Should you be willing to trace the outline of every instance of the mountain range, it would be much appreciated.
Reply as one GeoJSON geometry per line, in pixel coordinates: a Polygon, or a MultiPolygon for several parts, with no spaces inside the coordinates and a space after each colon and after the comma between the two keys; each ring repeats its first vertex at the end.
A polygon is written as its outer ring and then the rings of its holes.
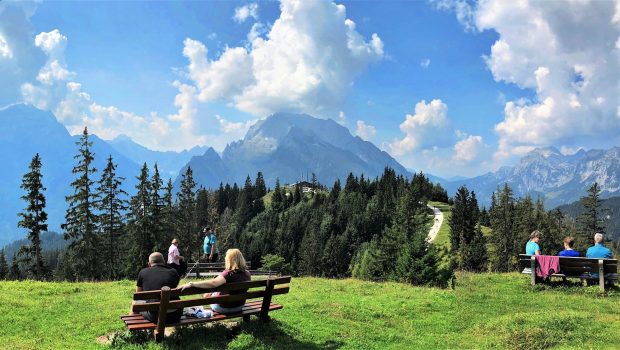
{"type": "Polygon", "coordinates": [[[496,171],[472,178],[454,181],[440,181],[450,194],[454,193],[459,186],[466,185],[470,190],[474,190],[481,204],[488,206],[493,192],[499,187],[506,183],[512,188],[515,197],[522,197],[528,194],[534,198],[542,198],[547,209],[576,201],[586,194],[586,190],[595,182],[599,183],[604,198],[620,194],[620,148],[616,147],[606,150],[581,150],[571,155],[565,155],[553,147],[534,149],[527,154],[514,166],[505,166],[496,171]]]}
{"type": "Polygon", "coordinates": [[[191,167],[197,183],[208,188],[218,187],[220,182],[243,183],[248,175],[254,180],[258,171],[262,171],[267,186],[273,186],[278,178],[282,184],[292,183],[307,179],[314,173],[320,183],[331,186],[337,178],[344,180],[350,172],[358,175],[363,174],[368,178],[373,178],[381,174],[386,166],[393,168],[397,174],[408,176],[409,172],[399,163],[387,153],[378,149],[375,145],[356,136],[352,136],[348,129],[330,119],[319,119],[303,114],[276,113],[252,126],[242,140],[231,143],[224,150],[221,157],[211,149],[201,156],[194,156],[187,165],[191,167]]]}
{"type": "MultiPolygon", "coordinates": [[[[95,166],[100,172],[104,167],[107,156],[111,155],[118,165],[117,174],[125,178],[123,189],[133,195],[140,168],[146,161],[152,174],[153,164],[157,163],[164,179],[176,176],[175,186],[178,190],[182,174],[188,166],[192,168],[195,181],[201,186],[208,188],[218,187],[220,183],[243,183],[248,175],[254,180],[257,172],[262,171],[267,185],[272,187],[278,178],[283,185],[305,180],[314,173],[319,181],[330,187],[338,177],[342,182],[350,172],[370,178],[380,175],[386,166],[405,176],[410,176],[412,171],[406,169],[386,152],[382,151],[372,143],[351,134],[348,129],[330,119],[319,119],[303,114],[277,113],[252,125],[243,139],[229,144],[220,155],[212,147],[198,147],[182,152],[167,152],[153,151],[138,144],[124,135],[108,142],[91,134],[95,156],[95,166]]],[[[31,159],[38,151],[43,161],[43,180],[46,191],[49,230],[60,232],[66,208],[65,196],[70,194],[70,183],[74,177],[71,172],[78,149],[75,143],[80,136],[71,136],[53,114],[28,105],[18,104],[0,109],[0,162],[3,166],[0,176],[0,246],[25,236],[25,232],[17,228],[18,215],[25,205],[21,197],[24,193],[20,186],[22,177],[27,171],[31,159]]],[[[535,149],[526,155],[515,166],[505,166],[494,172],[467,179],[458,177],[447,180],[426,174],[432,181],[441,183],[451,196],[461,184],[476,192],[480,204],[488,207],[492,192],[507,183],[512,187],[516,198],[530,194],[534,198],[543,198],[548,209],[578,200],[595,180],[601,186],[603,198],[620,194],[620,148],[616,147],[606,150],[581,151],[566,156],[553,147],[535,149]]]]}

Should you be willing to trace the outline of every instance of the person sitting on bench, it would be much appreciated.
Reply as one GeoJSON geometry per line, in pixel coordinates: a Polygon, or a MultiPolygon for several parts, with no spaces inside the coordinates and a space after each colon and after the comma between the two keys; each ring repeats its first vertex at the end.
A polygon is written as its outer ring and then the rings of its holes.
{"type": "MultiPolygon", "coordinates": [[[[136,287],[136,292],[158,290],[165,286],[172,288],[177,288],[179,281],[179,275],[175,269],[167,265],[162,254],[157,251],[149,255],[148,267],[141,270],[138,275],[136,287]]],[[[175,323],[179,321],[182,315],[183,309],[172,309],[167,311],[166,323],[175,323]]],[[[154,323],[158,322],[158,311],[144,311],[139,313],[146,319],[154,323]]],[[[133,313],[133,305],[138,302],[156,302],[160,300],[147,300],[145,301],[133,301],[131,309],[131,313],[133,313]]],[[[179,296],[170,298],[172,300],[180,300],[179,296]]]]}
{"type": "MultiPolygon", "coordinates": [[[[196,283],[190,282],[182,286],[182,290],[187,288],[194,287],[206,289],[211,288],[216,288],[226,283],[246,282],[251,280],[251,276],[246,264],[244,257],[239,249],[230,249],[226,251],[225,260],[225,269],[220,275],[213,279],[196,283]]],[[[245,303],[245,299],[240,301],[211,305],[212,310],[224,314],[231,314],[239,312],[243,309],[245,303]]],[[[205,298],[219,295],[226,295],[225,292],[216,292],[211,294],[207,293],[204,296],[205,298]]],[[[244,293],[248,290],[239,290],[237,291],[231,291],[229,295],[244,293]]]]}
{"type": "Polygon", "coordinates": [[[541,234],[540,231],[536,230],[532,232],[530,236],[530,240],[527,242],[525,250],[526,254],[531,255],[541,255],[541,250],[539,244],[541,238],[541,234]]]}
{"type": "Polygon", "coordinates": [[[610,259],[613,257],[610,249],[604,246],[602,242],[603,242],[604,236],[602,233],[595,233],[594,238],[595,245],[587,249],[586,257],[591,258],[599,258],[610,259]]]}
{"type": "Polygon", "coordinates": [[[579,257],[580,255],[579,251],[573,250],[574,241],[574,237],[568,236],[564,238],[563,242],[564,246],[564,250],[560,251],[558,255],[560,256],[571,257],[579,257]]]}

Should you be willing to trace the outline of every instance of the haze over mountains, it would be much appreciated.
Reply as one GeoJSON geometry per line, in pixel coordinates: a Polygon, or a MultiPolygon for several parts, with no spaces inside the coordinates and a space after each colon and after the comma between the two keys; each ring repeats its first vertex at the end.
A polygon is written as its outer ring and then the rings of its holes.
{"type": "MultiPolygon", "coordinates": [[[[277,113],[253,125],[243,139],[228,145],[220,156],[212,147],[198,147],[182,152],[160,152],[150,150],[123,136],[107,142],[91,134],[95,156],[95,167],[100,171],[104,168],[107,156],[111,154],[118,167],[117,174],[126,178],[123,187],[131,196],[135,191],[136,178],[143,163],[147,162],[151,176],[153,165],[156,161],[163,178],[173,178],[178,189],[181,174],[189,165],[193,170],[194,178],[199,185],[209,188],[219,187],[220,182],[243,183],[249,174],[253,182],[257,172],[262,170],[267,185],[273,187],[277,177],[282,184],[297,182],[315,173],[321,183],[331,187],[337,177],[344,181],[349,172],[371,178],[381,174],[386,165],[407,176],[412,174],[387,153],[379,149],[373,144],[351,134],[348,129],[332,120],[319,119],[306,115],[277,113]]],[[[42,158],[49,229],[60,232],[66,209],[65,196],[70,194],[70,183],[74,177],[71,173],[77,148],[75,144],[80,136],[71,136],[53,114],[28,105],[18,104],[0,110],[0,161],[3,167],[0,173],[0,246],[25,236],[23,231],[17,229],[18,215],[26,203],[20,198],[24,193],[20,186],[22,179],[34,154],[38,152],[42,158]]],[[[476,191],[480,204],[488,206],[493,190],[507,182],[513,189],[516,197],[527,195],[544,197],[547,209],[578,200],[594,181],[598,181],[605,197],[620,195],[620,147],[607,150],[580,151],[573,155],[564,155],[554,148],[537,149],[524,156],[516,165],[469,179],[455,178],[449,181],[426,174],[434,181],[440,182],[451,196],[460,185],[476,191]]]]}

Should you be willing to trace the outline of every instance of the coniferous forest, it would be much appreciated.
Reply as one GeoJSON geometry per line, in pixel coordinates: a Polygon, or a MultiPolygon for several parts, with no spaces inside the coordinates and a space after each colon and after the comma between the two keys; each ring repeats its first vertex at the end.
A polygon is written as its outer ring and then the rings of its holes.
{"type": "Polygon", "coordinates": [[[260,171],[253,180],[249,175],[243,184],[222,184],[216,189],[198,188],[189,167],[183,172],[180,188],[174,190],[171,178],[164,182],[156,165],[150,170],[145,163],[137,177],[138,183],[131,194],[121,189],[124,179],[116,175],[114,159],[108,155],[106,169],[96,169],[91,165],[97,155],[92,153],[87,129],[83,130],[74,159],[72,194],[66,197],[67,205],[63,234],[69,245],[63,251],[42,252],[40,235],[46,230],[45,189],[41,173],[44,161],[36,154],[22,182],[25,205],[19,225],[27,230],[29,244],[23,246],[10,262],[0,252],[0,279],[110,280],[135,277],[153,251],[166,253],[172,239],[180,239],[179,249],[187,261],[195,261],[202,256],[202,228],[208,226],[216,229],[222,254],[227,248],[240,248],[254,268],[277,261],[281,272],[299,275],[339,278],[348,277],[379,281],[390,280],[420,285],[448,286],[455,270],[476,271],[515,271],[518,256],[533,230],[541,230],[545,236],[541,245],[546,253],[554,254],[562,248],[562,237],[572,235],[578,239],[576,249],[583,250],[590,242],[592,231],[602,229],[599,189],[595,183],[581,202],[586,211],[574,222],[564,217],[559,210],[545,211],[543,202],[529,197],[515,199],[508,185],[494,192],[489,209],[479,207],[476,194],[461,186],[452,199],[444,189],[419,173],[408,179],[387,168],[380,177],[371,179],[351,174],[341,183],[339,179],[329,187],[319,183],[314,175],[309,186],[276,184],[269,190],[260,171]],[[430,200],[452,204],[452,214],[447,224],[450,229],[449,247],[438,247],[428,242],[427,235],[433,220],[427,204],[430,200]],[[492,234],[484,234],[483,229],[490,229],[492,234]]]}

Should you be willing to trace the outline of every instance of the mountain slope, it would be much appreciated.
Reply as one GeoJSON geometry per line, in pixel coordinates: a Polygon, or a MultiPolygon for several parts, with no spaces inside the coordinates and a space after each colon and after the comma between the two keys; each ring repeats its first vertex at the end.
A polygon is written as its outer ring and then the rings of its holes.
{"type": "Polygon", "coordinates": [[[295,114],[277,113],[257,123],[249,129],[244,139],[228,145],[220,157],[213,153],[200,157],[193,157],[188,164],[194,171],[194,176],[200,185],[213,188],[219,186],[220,182],[231,182],[243,183],[248,174],[254,181],[257,171],[262,171],[268,186],[274,186],[277,177],[283,183],[293,183],[305,178],[315,172],[320,183],[330,185],[338,178],[344,180],[350,171],[358,175],[363,174],[367,177],[379,176],[387,165],[392,168],[399,174],[408,175],[408,171],[386,152],[380,150],[371,143],[351,135],[348,129],[331,120],[318,119],[304,114],[295,114]]]}
{"type": "MultiPolygon", "coordinates": [[[[41,154],[43,183],[46,188],[48,223],[50,230],[60,232],[60,225],[64,220],[66,207],[65,196],[70,194],[70,183],[74,177],[71,171],[75,162],[73,158],[78,150],[75,144],[80,136],[71,136],[63,125],[58,122],[52,113],[40,110],[30,105],[18,104],[0,110],[0,162],[3,166],[0,176],[0,246],[25,236],[23,230],[17,228],[18,214],[26,206],[21,197],[25,192],[20,188],[22,177],[28,170],[31,159],[37,153],[41,154]]],[[[93,143],[92,150],[95,154],[94,166],[99,170],[94,179],[97,180],[105,166],[107,155],[112,155],[114,162],[118,164],[117,174],[126,178],[124,189],[132,194],[136,182],[135,177],[140,174],[138,165],[119,153],[105,142],[92,134],[90,139],[93,143]]]]}
{"type": "Polygon", "coordinates": [[[181,152],[169,151],[154,151],[136,143],[131,139],[125,135],[120,135],[114,139],[106,142],[118,152],[122,154],[134,162],[141,165],[146,162],[149,168],[152,169],[156,162],[163,179],[174,178],[179,174],[179,170],[194,156],[198,156],[203,154],[210,148],[206,147],[196,146],[189,150],[185,150],[181,152]]]}
{"type": "Polygon", "coordinates": [[[578,200],[595,181],[601,186],[603,197],[608,197],[620,193],[620,148],[616,147],[606,150],[593,150],[587,151],[581,150],[572,155],[563,155],[556,149],[551,147],[533,150],[525,156],[513,167],[502,167],[498,171],[463,180],[442,182],[450,194],[454,193],[459,186],[465,185],[471,190],[475,191],[481,204],[489,206],[492,192],[506,183],[512,188],[516,197],[529,194],[534,198],[544,198],[546,207],[551,208],[578,200]]]}
{"type": "MultiPolygon", "coordinates": [[[[601,203],[601,211],[603,218],[605,229],[608,238],[615,241],[620,240],[620,197],[612,197],[604,200],[601,203]]],[[[584,210],[578,201],[557,207],[566,215],[571,218],[576,219],[584,210]]]]}

